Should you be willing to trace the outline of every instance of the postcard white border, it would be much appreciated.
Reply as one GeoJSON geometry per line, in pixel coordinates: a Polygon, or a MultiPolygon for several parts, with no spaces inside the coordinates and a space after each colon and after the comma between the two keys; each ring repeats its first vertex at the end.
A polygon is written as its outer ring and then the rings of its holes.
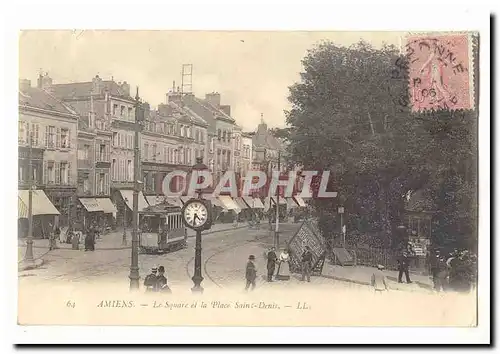
{"type": "MultiPolygon", "coordinates": [[[[481,8],[476,1],[470,4],[468,9],[461,6],[455,1],[440,6],[430,1],[408,4],[395,1],[384,6],[379,2],[350,2],[341,6],[330,1],[314,2],[280,1],[252,1],[245,4],[235,1],[199,3],[184,0],[182,6],[165,1],[149,3],[126,1],[88,1],[77,2],[62,1],[50,5],[34,1],[12,2],[4,8],[3,17],[5,22],[3,61],[4,61],[3,100],[4,114],[1,144],[4,151],[16,151],[17,143],[15,139],[17,108],[17,56],[18,48],[17,33],[20,28],[38,28],[193,29],[288,30],[395,30],[471,30],[480,31],[481,39],[480,122],[479,126],[480,164],[479,190],[480,204],[479,231],[480,260],[479,265],[479,328],[454,328],[265,328],[261,327],[235,328],[97,327],[16,327],[17,297],[17,252],[12,252],[17,246],[14,202],[16,197],[17,177],[15,173],[8,173],[6,168],[1,176],[4,190],[0,214],[5,237],[4,255],[5,265],[2,272],[3,298],[3,334],[13,343],[118,343],[125,344],[140,343],[151,344],[184,343],[287,343],[291,344],[350,343],[356,344],[369,343],[451,343],[460,344],[489,342],[490,209],[490,188],[489,163],[490,159],[489,60],[489,13],[481,8]]],[[[17,166],[16,154],[3,154],[6,166],[17,166]]]]}

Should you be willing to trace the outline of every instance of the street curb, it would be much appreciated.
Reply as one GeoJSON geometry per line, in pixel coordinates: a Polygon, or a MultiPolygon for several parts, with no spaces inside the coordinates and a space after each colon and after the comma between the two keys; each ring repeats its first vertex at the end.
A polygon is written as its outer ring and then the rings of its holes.
{"type": "Polygon", "coordinates": [[[24,264],[22,263],[18,264],[18,271],[23,271],[32,270],[40,267],[44,264],[44,260],[40,258],[36,259],[35,259],[33,264],[27,265],[29,264],[24,264]]]}
{"type": "MultiPolygon", "coordinates": [[[[124,250],[131,249],[131,246],[113,247],[106,247],[102,248],[98,247],[98,244],[96,244],[96,251],[101,251],[99,250],[107,251],[120,250],[124,250]]],[[[214,234],[220,232],[243,229],[250,227],[247,225],[243,226],[239,226],[237,227],[214,231],[203,233],[202,236],[207,235],[214,234]]],[[[72,248],[68,248],[60,247],[57,249],[64,250],[72,250],[72,248]]],[[[196,237],[196,235],[188,235],[188,238],[192,238],[196,237]]],[[[45,248],[47,247],[37,246],[33,246],[33,248],[45,248]]],[[[24,247],[19,245],[18,245],[18,247],[24,247]]]]}

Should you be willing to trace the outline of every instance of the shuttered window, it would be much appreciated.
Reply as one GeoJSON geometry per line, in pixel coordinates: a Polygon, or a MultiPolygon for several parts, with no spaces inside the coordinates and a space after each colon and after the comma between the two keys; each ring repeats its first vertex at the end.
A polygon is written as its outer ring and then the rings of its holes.
{"type": "Polygon", "coordinates": [[[61,183],[60,174],[60,163],[58,162],[56,162],[54,163],[55,167],[55,184],[57,184],[57,185],[61,183]]]}

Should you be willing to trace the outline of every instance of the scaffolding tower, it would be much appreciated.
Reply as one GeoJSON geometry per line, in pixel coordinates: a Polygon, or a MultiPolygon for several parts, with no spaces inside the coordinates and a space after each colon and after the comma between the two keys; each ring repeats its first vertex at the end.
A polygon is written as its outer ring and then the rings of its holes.
{"type": "Polygon", "coordinates": [[[181,87],[181,95],[187,94],[191,94],[193,92],[192,89],[192,79],[193,65],[191,64],[183,64],[182,66],[181,87]]]}

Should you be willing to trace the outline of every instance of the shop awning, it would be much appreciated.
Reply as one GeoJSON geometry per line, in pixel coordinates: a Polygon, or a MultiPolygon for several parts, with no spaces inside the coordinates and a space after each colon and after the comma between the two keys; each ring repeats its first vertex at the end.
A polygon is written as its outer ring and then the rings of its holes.
{"type": "MultiPolygon", "coordinates": [[[[133,210],[133,190],[120,190],[122,197],[126,203],[130,210],[133,210]]],[[[139,192],[138,199],[138,210],[141,211],[145,210],[149,205],[148,204],[142,192],[139,192]]]]}
{"type": "Polygon", "coordinates": [[[98,212],[103,211],[103,210],[98,201],[94,198],[79,198],[79,200],[84,207],[88,212],[98,212]]]}
{"type": "Polygon", "coordinates": [[[158,196],[145,196],[145,197],[147,201],[150,206],[154,206],[163,203],[164,200],[165,199],[158,196]]]}
{"type": "Polygon", "coordinates": [[[240,209],[245,210],[243,209],[247,209],[249,208],[243,199],[244,198],[238,197],[234,199],[234,202],[238,205],[240,209]]]}
{"type": "Polygon", "coordinates": [[[287,207],[290,209],[295,208],[299,207],[298,206],[298,205],[294,200],[293,198],[286,198],[287,207]]]}
{"type": "Polygon", "coordinates": [[[245,197],[243,197],[244,201],[251,207],[249,208],[258,209],[263,209],[264,207],[263,203],[262,202],[259,198],[245,197]]]}
{"type": "Polygon", "coordinates": [[[306,207],[306,203],[305,202],[302,198],[303,197],[298,196],[294,196],[294,199],[300,207],[306,207]]]}
{"type": "Polygon", "coordinates": [[[18,197],[18,218],[28,218],[28,207],[24,203],[20,197],[18,197]]]}
{"type": "Polygon", "coordinates": [[[181,196],[180,198],[183,204],[184,204],[191,199],[195,198],[193,197],[195,196],[181,196]]]}
{"type": "Polygon", "coordinates": [[[96,200],[100,206],[102,211],[105,213],[117,213],[117,211],[116,207],[109,198],[96,198],[96,200]]]}
{"type": "MultiPolygon", "coordinates": [[[[33,190],[32,197],[32,215],[60,215],[60,213],[55,207],[46,195],[43,190],[33,190]]],[[[26,218],[29,204],[29,190],[18,190],[18,197],[25,206],[26,208],[26,218]]]]}
{"type": "Polygon", "coordinates": [[[270,202],[270,197],[265,197],[263,201],[264,211],[265,212],[267,212],[270,208],[271,207],[270,202]]]}
{"type": "MultiPolygon", "coordinates": [[[[286,205],[287,203],[286,199],[282,197],[280,197],[279,200],[279,205],[286,205]]],[[[272,199],[273,205],[277,204],[276,203],[277,197],[271,197],[272,199]]]]}
{"type": "Polygon", "coordinates": [[[176,197],[166,197],[165,200],[168,204],[182,208],[183,204],[180,198],[176,197]]]}
{"type": "Polygon", "coordinates": [[[224,208],[228,210],[235,210],[238,214],[241,210],[241,208],[239,208],[239,207],[230,196],[220,196],[216,199],[223,205],[224,205],[224,208]]]}

